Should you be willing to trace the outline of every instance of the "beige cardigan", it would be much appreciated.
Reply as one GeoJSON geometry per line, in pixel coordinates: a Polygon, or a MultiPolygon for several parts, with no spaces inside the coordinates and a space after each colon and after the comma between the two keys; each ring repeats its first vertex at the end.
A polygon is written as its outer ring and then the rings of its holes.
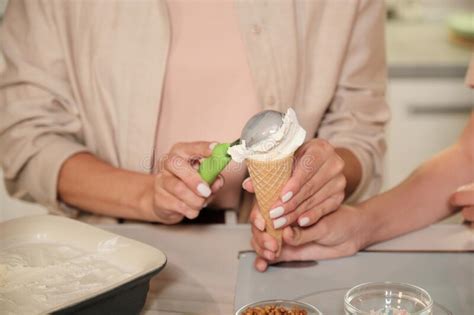
{"type": "MultiPolygon", "coordinates": [[[[154,145],[154,138],[171,33],[165,0],[108,1],[16,0],[8,5],[1,33],[1,44],[7,64],[6,71],[0,74],[0,157],[8,190],[13,196],[38,202],[61,214],[57,200],[57,178],[62,162],[79,151],[89,151],[115,166],[140,172],[150,172],[154,145]]],[[[352,199],[365,198],[379,190],[382,176],[382,158],[385,150],[384,126],[390,116],[385,101],[386,74],[384,44],[384,0],[236,0],[235,5],[258,98],[265,108],[284,111],[289,106],[294,106],[309,137],[318,136],[329,140],[334,146],[349,148],[359,159],[363,168],[363,178],[352,199]]]]}

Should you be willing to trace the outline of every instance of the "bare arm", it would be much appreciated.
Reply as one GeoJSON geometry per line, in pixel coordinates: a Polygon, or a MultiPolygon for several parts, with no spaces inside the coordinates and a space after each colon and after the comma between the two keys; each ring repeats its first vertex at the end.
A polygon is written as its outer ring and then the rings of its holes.
{"type": "Polygon", "coordinates": [[[347,199],[355,191],[359,184],[361,180],[362,176],[362,167],[359,160],[357,158],[350,150],[342,148],[336,148],[336,153],[341,157],[344,162],[345,166],[344,165],[343,173],[346,179],[345,195],[347,199]]]}
{"type": "Polygon", "coordinates": [[[90,212],[107,216],[153,221],[157,219],[152,210],[153,204],[153,191],[154,179],[152,175],[137,173],[116,168],[88,153],[79,153],[66,160],[59,173],[58,186],[59,198],[66,203],[82,209],[86,209],[90,212]]]}
{"type": "Polygon", "coordinates": [[[318,223],[306,228],[301,228],[294,226],[285,228],[283,232],[283,238],[286,244],[282,249],[280,257],[276,257],[274,253],[276,246],[275,240],[266,233],[258,231],[256,215],[251,219],[254,225],[252,245],[259,255],[255,263],[256,268],[261,271],[265,270],[269,262],[316,259],[326,259],[352,255],[362,248],[429,225],[447,216],[456,210],[450,203],[451,195],[461,186],[474,181],[474,113],[457,143],[442,152],[423,164],[405,181],[393,189],[362,203],[355,207],[343,206],[338,210],[322,218],[318,223]]]}
{"type": "Polygon", "coordinates": [[[192,165],[192,157],[205,157],[211,153],[210,142],[176,143],[161,164],[158,172],[152,175],[129,171],[114,167],[88,153],[82,153],[74,155],[63,164],[59,174],[58,185],[59,198],[73,206],[94,213],[109,216],[150,221],[155,221],[170,224],[179,222],[185,217],[192,219],[197,217],[204,204],[212,200],[211,192],[216,192],[223,186],[223,180],[218,178],[211,187],[203,181],[192,165]]]}
{"type": "Polygon", "coordinates": [[[469,123],[457,143],[432,158],[423,164],[407,179],[399,185],[391,190],[362,203],[360,207],[366,215],[367,223],[375,228],[370,237],[368,244],[382,241],[429,225],[447,216],[455,211],[454,207],[449,203],[450,196],[455,192],[458,187],[474,180],[474,173],[473,169],[474,163],[474,115],[471,115],[469,123]]]}

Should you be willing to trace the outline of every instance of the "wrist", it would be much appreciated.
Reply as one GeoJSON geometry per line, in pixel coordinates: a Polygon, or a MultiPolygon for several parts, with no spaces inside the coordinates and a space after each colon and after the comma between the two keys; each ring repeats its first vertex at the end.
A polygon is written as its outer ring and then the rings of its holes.
{"type": "Polygon", "coordinates": [[[139,217],[143,220],[155,222],[158,221],[157,217],[154,211],[154,176],[146,174],[138,174],[137,181],[133,184],[137,189],[136,193],[129,196],[130,198],[128,202],[129,206],[136,211],[139,217]]]}
{"type": "Polygon", "coordinates": [[[377,242],[376,237],[377,231],[377,222],[376,218],[372,212],[366,207],[365,203],[356,206],[356,208],[359,213],[360,220],[359,243],[359,249],[363,249],[377,242]]]}

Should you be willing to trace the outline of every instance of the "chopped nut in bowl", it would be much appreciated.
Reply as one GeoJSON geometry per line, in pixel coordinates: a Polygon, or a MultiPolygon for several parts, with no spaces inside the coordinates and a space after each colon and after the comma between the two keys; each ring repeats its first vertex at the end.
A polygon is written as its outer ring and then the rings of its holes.
{"type": "Polygon", "coordinates": [[[270,300],[266,301],[263,301],[246,305],[240,308],[234,315],[322,315],[322,313],[315,307],[309,304],[305,303],[287,300],[270,300]]]}

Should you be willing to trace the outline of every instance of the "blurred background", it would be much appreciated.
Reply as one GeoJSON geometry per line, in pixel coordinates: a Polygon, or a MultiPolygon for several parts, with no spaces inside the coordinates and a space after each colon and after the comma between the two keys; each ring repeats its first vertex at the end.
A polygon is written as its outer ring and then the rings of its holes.
{"type": "MultiPolygon", "coordinates": [[[[453,143],[460,133],[467,120],[474,103],[474,93],[465,86],[464,78],[473,49],[474,35],[474,0],[386,0],[387,10],[386,40],[389,80],[387,99],[392,111],[392,119],[387,131],[388,148],[385,167],[386,173],[383,190],[392,187],[408,176],[415,167],[432,155],[453,143]]],[[[12,199],[6,195],[2,180],[0,181],[0,221],[21,216],[47,212],[43,207],[12,199]]],[[[4,11],[8,0],[0,0],[0,17],[4,11]]],[[[0,69],[5,65],[0,55],[0,69]]],[[[452,222],[460,219],[451,217],[452,222]]]]}

